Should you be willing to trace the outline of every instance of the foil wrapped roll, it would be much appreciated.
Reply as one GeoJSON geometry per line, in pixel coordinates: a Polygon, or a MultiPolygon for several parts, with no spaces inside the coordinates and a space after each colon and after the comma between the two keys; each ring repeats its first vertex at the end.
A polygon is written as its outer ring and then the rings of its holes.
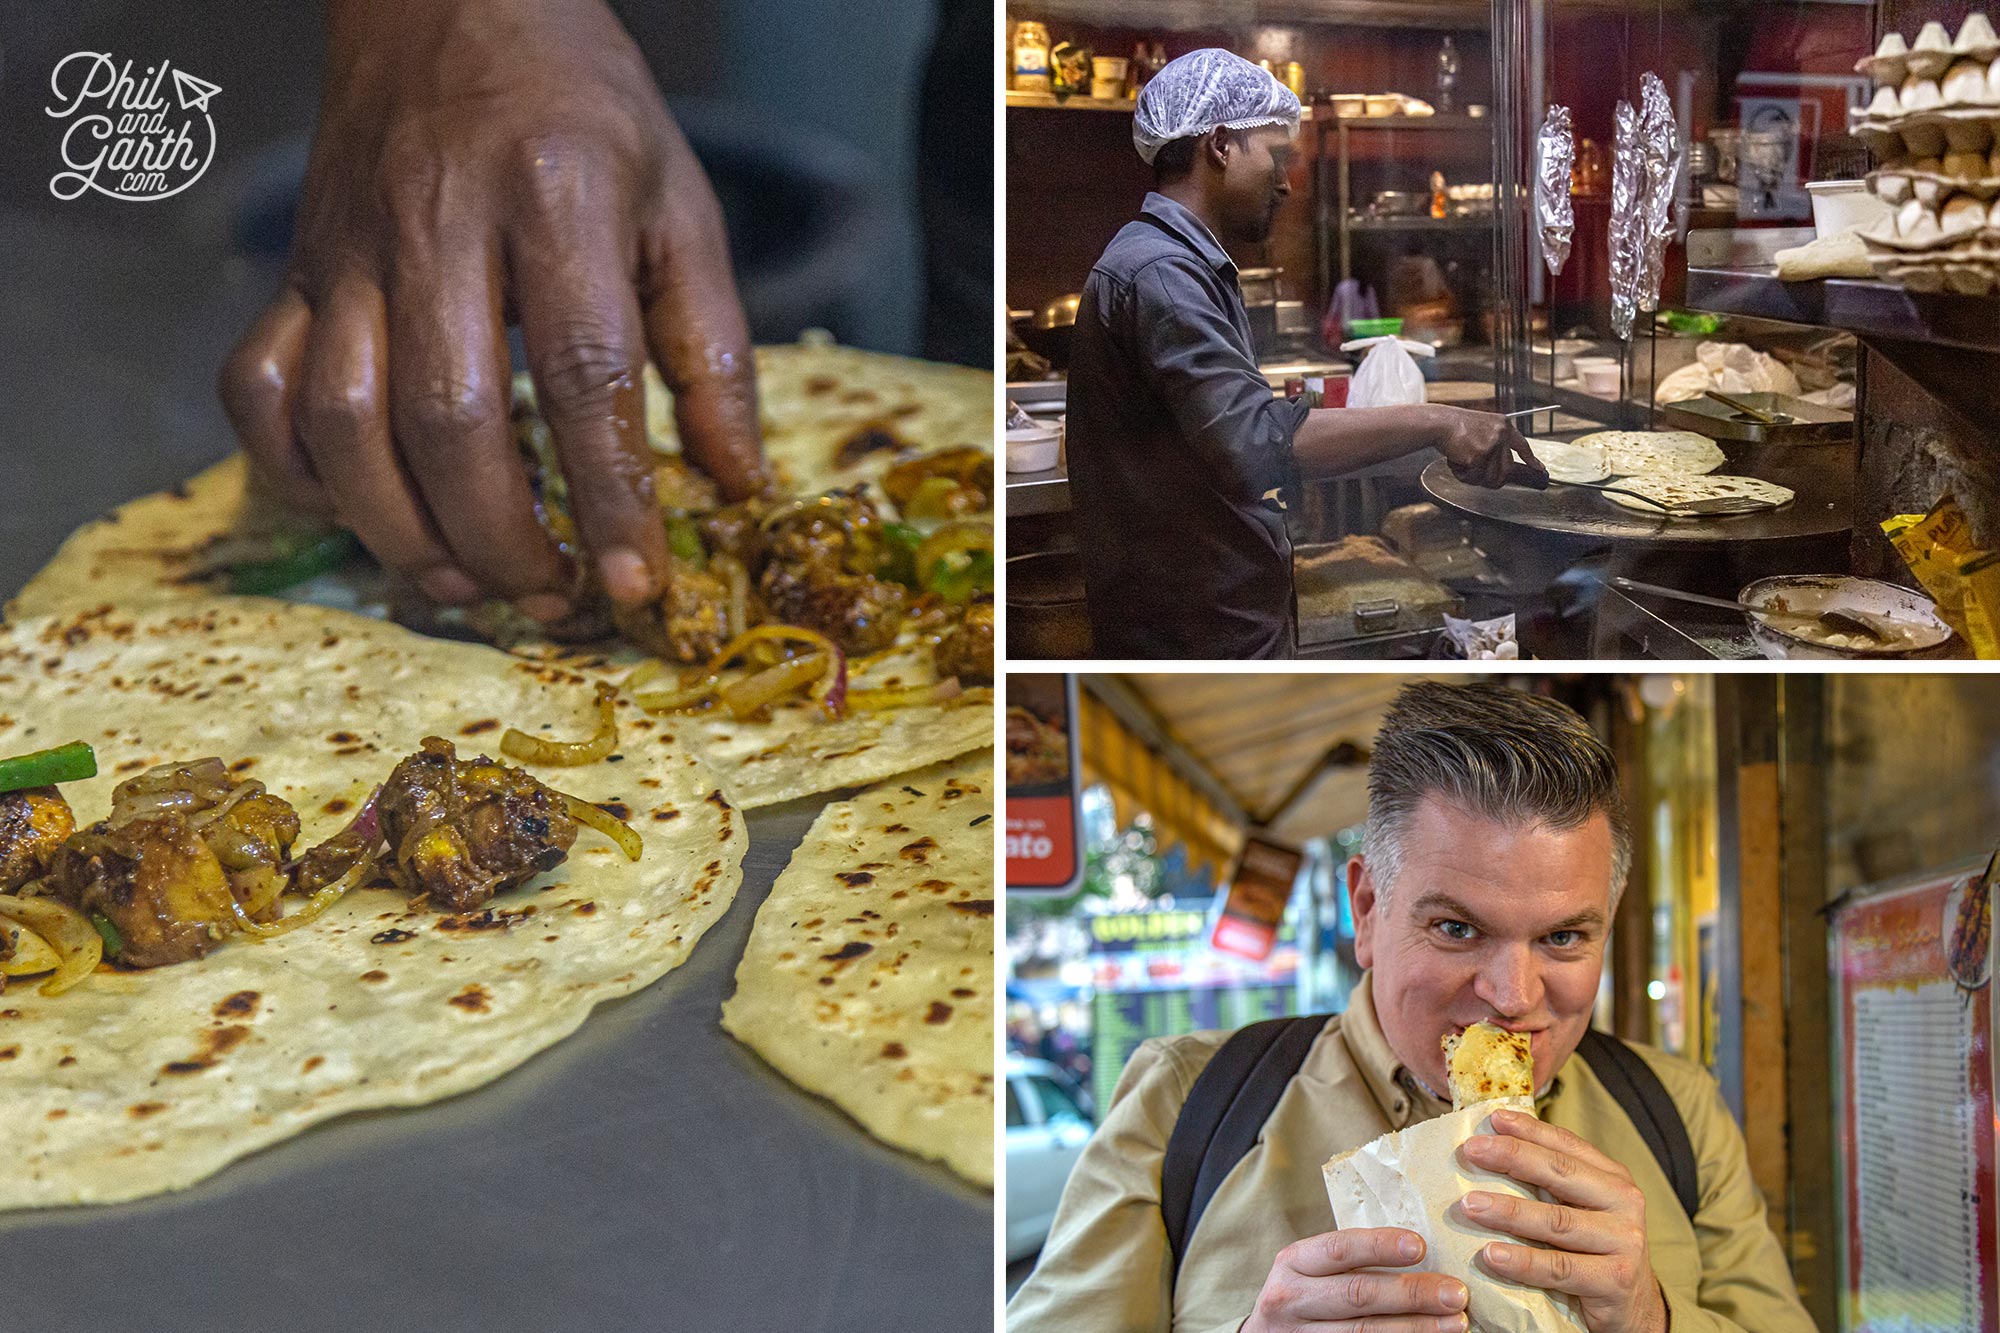
{"type": "Polygon", "coordinates": [[[1676,122],[1664,83],[1657,75],[1649,71],[1642,76],[1639,138],[1644,160],[1645,232],[1636,296],[1639,310],[1655,311],[1664,275],[1664,251],[1675,230],[1673,207],[1677,183],[1684,157],[1676,122]]]}
{"type": "Polygon", "coordinates": [[[1609,218],[1609,257],[1613,333],[1621,341],[1629,341],[1639,297],[1639,283],[1644,260],[1648,222],[1645,210],[1646,173],[1639,114],[1628,102],[1620,100],[1615,107],[1611,202],[1609,218]]]}
{"type": "Polygon", "coordinates": [[[1570,251],[1574,227],[1570,188],[1574,159],[1574,145],[1570,111],[1566,106],[1550,104],[1538,136],[1535,198],[1543,259],[1551,275],[1560,274],[1570,251]]]}

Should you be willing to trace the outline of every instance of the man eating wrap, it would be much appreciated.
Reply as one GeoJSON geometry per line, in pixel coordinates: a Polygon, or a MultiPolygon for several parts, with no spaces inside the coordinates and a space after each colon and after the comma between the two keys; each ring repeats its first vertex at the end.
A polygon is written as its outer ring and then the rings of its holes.
{"type": "Polygon", "coordinates": [[[1610,927],[1632,847],[1613,757],[1576,714],[1559,704],[1500,686],[1409,685],[1384,720],[1370,761],[1368,837],[1348,867],[1357,960],[1366,970],[1342,1014],[1305,1020],[1295,1066],[1278,1074],[1269,1111],[1234,1161],[1202,1160],[1219,1180],[1198,1216],[1182,1207],[1177,1254],[1167,1186],[1179,1178],[1175,1127],[1207,1100],[1199,1081],[1230,1063],[1232,1033],[1210,1032],[1145,1041],[1126,1066],[1107,1113],[1072,1172],[1039,1266],[1009,1305],[1009,1330],[1174,1330],[1178,1333],[1261,1333],[1292,1329],[1466,1330],[1469,1285],[1450,1273],[1412,1270],[1426,1257],[1420,1236],[1400,1228],[1335,1229],[1320,1164],[1453,1110],[1445,1037],[1491,1044],[1480,1023],[1527,1040],[1527,1079],[1493,1074],[1491,1091],[1512,1093],[1531,1083],[1536,1115],[1503,1110],[1458,1149],[1464,1163],[1518,1181],[1533,1198],[1471,1189],[1453,1207],[1504,1238],[1482,1245],[1474,1263],[1495,1278],[1568,1296],[1590,1333],[1809,1333],[1810,1328],[1750,1170],[1743,1137],[1711,1076],[1691,1061],[1589,1031],[1610,927]],[[1680,1155],[1650,1147],[1619,1084],[1654,1088],[1639,1104],[1685,1145],[1680,1155]]]}

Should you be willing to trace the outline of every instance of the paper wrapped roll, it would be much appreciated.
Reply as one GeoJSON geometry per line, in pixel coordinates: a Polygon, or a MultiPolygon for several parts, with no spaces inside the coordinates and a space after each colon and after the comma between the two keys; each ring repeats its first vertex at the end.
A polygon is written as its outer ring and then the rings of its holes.
{"type": "Polygon", "coordinates": [[[1472,1223],[1456,1206],[1469,1190],[1537,1199],[1537,1193],[1509,1177],[1467,1165],[1458,1156],[1459,1145],[1474,1135],[1491,1133],[1490,1114],[1499,1108],[1534,1114],[1532,1098],[1510,1097],[1487,1101],[1381,1137],[1355,1151],[1333,1158],[1321,1168],[1338,1228],[1403,1227],[1421,1236],[1426,1244],[1425,1258],[1410,1271],[1433,1271],[1461,1279],[1468,1288],[1471,1333],[1546,1333],[1550,1330],[1585,1330],[1573,1297],[1498,1278],[1477,1261],[1477,1254],[1489,1241],[1526,1244],[1517,1237],[1472,1223]]]}

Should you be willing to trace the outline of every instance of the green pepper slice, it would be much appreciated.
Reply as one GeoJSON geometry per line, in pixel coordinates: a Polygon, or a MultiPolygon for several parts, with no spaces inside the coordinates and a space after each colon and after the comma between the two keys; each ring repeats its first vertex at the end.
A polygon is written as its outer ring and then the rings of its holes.
{"type": "Polygon", "coordinates": [[[932,571],[928,590],[937,594],[949,603],[960,604],[971,601],[976,595],[992,593],[994,585],[994,558],[992,552],[983,549],[950,554],[941,559],[932,571]]]}
{"type": "Polygon", "coordinates": [[[666,535],[669,548],[673,555],[699,568],[706,568],[707,553],[697,524],[692,518],[676,516],[666,519],[666,535]]]}
{"type": "Polygon", "coordinates": [[[266,595],[276,593],[336,568],[359,552],[359,543],[351,532],[342,529],[318,536],[293,549],[283,551],[271,559],[234,565],[228,573],[231,592],[243,595],[266,595]]]}
{"type": "Polygon", "coordinates": [[[915,528],[901,523],[887,522],[881,525],[884,542],[882,561],[878,574],[880,578],[914,588],[918,586],[916,554],[924,539],[923,534],[915,528]]]}
{"type": "Polygon", "coordinates": [[[0,761],[0,793],[76,781],[95,776],[98,767],[90,744],[78,741],[0,761]]]}
{"type": "Polygon", "coordinates": [[[123,943],[122,935],[111,921],[99,912],[92,912],[89,918],[92,925],[103,939],[106,953],[114,956],[121,952],[123,943]]]}

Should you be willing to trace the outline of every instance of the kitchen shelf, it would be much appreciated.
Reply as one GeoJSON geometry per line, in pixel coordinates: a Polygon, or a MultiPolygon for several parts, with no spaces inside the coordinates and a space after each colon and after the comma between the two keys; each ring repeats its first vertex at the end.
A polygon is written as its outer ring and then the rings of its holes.
{"type": "Polygon", "coordinates": [[[1439,219],[1426,216],[1398,217],[1375,217],[1364,214],[1350,215],[1348,226],[1351,231],[1380,232],[1478,230],[1489,230],[1494,224],[1493,215],[1454,217],[1439,219]]]}
{"type": "Polygon", "coordinates": [[[1685,305],[1701,310],[1846,331],[1861,338],[1933,344],[1986,353],[2000,353],[2000,299],[1919,294],[1892,284],[1862,279],[1830,279],[1781,283],[1770,268],[1688,268],[1685,305]]]}

